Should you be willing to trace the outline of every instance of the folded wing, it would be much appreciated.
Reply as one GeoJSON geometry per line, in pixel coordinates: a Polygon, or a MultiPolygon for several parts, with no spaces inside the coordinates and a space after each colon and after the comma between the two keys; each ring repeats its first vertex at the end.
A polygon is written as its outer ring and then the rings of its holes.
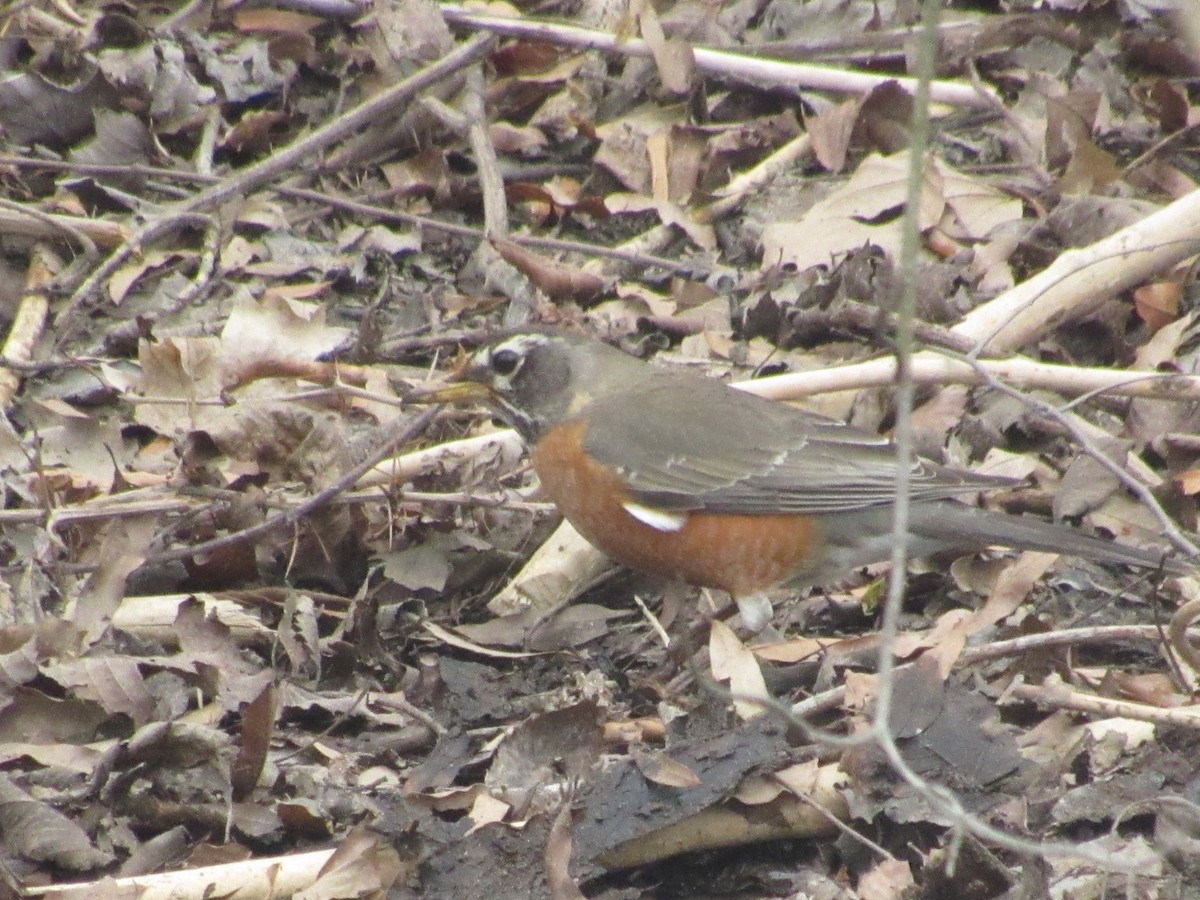
{"type": "MultiPolygon", "coordinates": [[[[735,390],[715,381],[665,375],[652,376],[635,394],[597,400],[588,407],[590,425],[584,448],[599,461],[617,467],[627,480],[638,503],[663,510],[753,514],[850,512],[889,504],[894,500],[897,465],[893,445],[885,439],[781,403],[741,394],[730,404],[729,393],[735,390]]],[[[944,498],[1012,484],[1012,480],[971,474],[917,459],[911,469],[911,498],[920,501],[944,498]]]]}

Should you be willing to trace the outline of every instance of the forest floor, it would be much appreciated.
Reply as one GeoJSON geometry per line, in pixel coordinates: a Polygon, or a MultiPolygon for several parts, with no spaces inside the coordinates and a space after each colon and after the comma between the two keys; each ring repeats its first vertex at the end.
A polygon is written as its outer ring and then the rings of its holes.
{"type": "Polygon", "coordinates": [[[916,284],[913,440],[923,456],[1020,481],[982,502],[1185,557],[1200,485],[1196,310],[1199,46],[1186,43],[1187,15],[1132,1],[1076,0],[941,12],[913,262],[902,262],[920,28],[916,4],[763,0],[444,6],[421,0],[117,4],[68,0],[0,9],[0,241],[0,398],[7,414],[0,432],[0,892],[321,897],[590,898],[1194,897],[1200,894],[1200,714],[1193,702],[1200,664],[1187,636],[1200,581],[1047,554],[999,552],[911,565],[895,638],[881,632],[888,565],[847,573],[846,582],[777,594],[771,639],[750,640],[726,619],[727,598],[616,569],[561,529],[512,433],[479,409],[416,407],[405,398],[501,328],[533,321],[593,335],[661,365],[738,381],[879,434],[897,421],[892,354],[906,284],[916,284]],[[870,737],[881,652],[894,659],[890,749],[870,737]]]}

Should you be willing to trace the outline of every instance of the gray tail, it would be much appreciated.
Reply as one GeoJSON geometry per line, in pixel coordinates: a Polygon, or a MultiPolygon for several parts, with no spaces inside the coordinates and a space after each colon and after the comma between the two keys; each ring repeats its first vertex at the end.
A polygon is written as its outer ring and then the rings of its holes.
{"type": "Polygon", "coordinates": [[[1194,567],[1166,555],[1164,551],[1146,550],[1088,535],[1071,526],[1049,522],[1031,517],[1011,515],[982,509],[951,501],[937,504],[936,514],[923,517],[912,525],[913,534],[963,547],[973,543],[981,549],[988,546],[1007,546],[1015,549],[1055,552],[1108,563],[1124,564],[1144,568],[1159,569],[1172,574],[1184,574],[1194,571],[1194,567]]]}

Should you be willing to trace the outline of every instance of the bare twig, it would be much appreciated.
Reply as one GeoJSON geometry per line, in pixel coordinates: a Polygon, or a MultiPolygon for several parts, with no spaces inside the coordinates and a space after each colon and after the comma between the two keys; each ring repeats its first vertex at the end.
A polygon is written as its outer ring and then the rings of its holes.
{"type": "Polygon", "coordinates": [[[971,339],[977,346],[976,354],[997,355],[1025,345],[1051,327],[1089,312],[1114,295],[1136,286],[1200,252],[1200,191],[1194,191],[1144,219],[1086,247],[1064,251],[1048,268],[968,314],[952,331],[971,339]]]}
{"type": "MultiPolygon", "coordinates": [[[[708,75],[735,79],[756,85],[782,86],[865,94],[887,81],[897,81],[910,92],[916,85],[915,79],[854,72],[829,67],[808,65],[697,46],[692,48],[697,68],[708,75]]],[[[560,23],[526,18],[509,18],[478,13],[454,5],[442,5],[440,9],[447,20],[453,23],[498,34],[639,57],[651,57],[652,53],[645,41],[560,23]]],[[[934,102],[975,107],[985,103],[976,87],[958,82],[935,81],[929,91],[934,102]]]]}
{"type": "Polygon", "coordinates": [[[159,892],[176,897],[199,897],[247,891],[251,885],[271,886],[261,888],[260,896],[290,896],[313,884],[336,849],[326,849],[300,854],[285,855],[149,875],[114,879],[107,876],[103,882],[84,882],[24,887],[26,896],[54,898],[58,900],[86,900],[95,896],[102,883],[114,890],[128,889],[132,892],[159,892]]]}
{"type": "Polygon", "coordinates": [[[119,224],[102,220],[55,214],[49,214],[6,200],[0,209],[0,232],[20,234],[37,239],[60,239],[64,235],[69,236],[88,251],[94,253],[97,245],[108,249],[121,245],[127,238],[126,229],[119,224]]]}
{"type": "MultiPolygon", "coordinates": [[[[150,514],[164,515],[203,512],[211,504],[186,496],[176,496],[179,492],[187,493],[186,489],[173,489],[169,496],[145,498],[141,491],[102,497],[90,502],[53,508],[46,526],[51,532],[68,524],[117,518],[139,517],[150,514]]],[[[398,501],[400,506],[416,509],[436,505],[515,509],[534,514],[553,512],[552,503],[523,500],[519,494],[509,491],[485,492],[479,493],[467,491],[437,492],[402,491],[398,501]]],[[[45,508],[0,509],[0,526],[38,523],[46,520],[47,512],[45,508]]],[[[376,488],[344,492],[329,502],[341,505],[377,503],[385,496],[376,488]]],[[[285,498],[267,497],[262,504],[269,508],[285,509],[298,506],[302,501],[285,498]]],[[[234,491],[215,491],[230,497],[209,497],[208,501],[244,498],[242,493],[234,491]]]]}
{"type": "MultiPolygon", "coordinates": [[[[28,362],[32,357],[33,349],[43,332],[49,308],[49,300],[42,289],[62,268],[62,262],[47,245],[38,243],[34,248],[28,265],[24,291],[4,344],[2,354],[5,360],[28,362]]],[[[0,410],[7,410],[15,395],[21,381],[11,368],[0,368],[0,410]]]]}
{"type": "MultiPolygon", "coordinates": [[[[912,362],[912,376],[918,383],[981,385],[996,379],[1016,388],[1031,390],[1042,389],[1073,397],[1083,394],[1097,394],[1193,401],[1200,399],[1200,376],[1063,365],[1033,361],[1024,357],[997,359],[968,360],[930,351],[914,355],[912,362]]],[[[745,390],[774,399],[794,399],[833,391],[886,386],[895,383],[896,363],[890,356],[825,369],[774,376],[736,385],[745,390]]]]}
{"type": "Polygon", "coordinates": [[[1188,686],[1194,691],[1196,678],[1200,677],[1200,652],[1192,642],[1188,634],[1188,630],[1191,624],[1200,618],[1200,600],[1192,600],[1179,608],[1172,617],[1168,628],[1167,635],[1170,646],[1179,659],[1186,663],[1189,669],[1190,680],[1194,683],[1188,686]]]}
{"type": "Polygon", "coordinates": [[[87,256],[94,256],[98,253],[96,244],[83,228],[79,227],[81,220],[66,216],[48,214],[34,208],[0,197],[0,210],[6,211],[16,218],[27,217],[51,232],[69,237],[82,247],[87,256]]]}
{"type": "Polygon", "coordinates": [[[484,99],[485,85],[482,71],[477,65],[467,73],[463,104],[463,110],[467,125],[467,135],[477,166],[477,174],[484,210],[484,229],[489,239],[476,246],[470,263],[481,272],[486,284],[506,297],[505,324],[514,325],[529,320],[533,307],[531,301],[534,289],[528,277],[500,256],[490,239],[506,238],[509,230],[507,199],[495,149],[490,136],[484,99]]]}
{"type": "Polygon", "coordinates": [[[175,307],[181,308],[194,302],[208,290],[216,273],[220,246],[221,229],[215,220],[210,219],[206,224],[200,257],[197,261],[197,270],[188,287],[175,298],[175,307]]]}
{"type": "MultiPolygon", "coordinates": [[[[384,222],[396,222],[457,236],[485,240],[486,235],[483,229],[457,223],[445,222],[429,217],[357,200],[333,196],[320,191],[284,185],[277,185],[263,188],[282,196],[303,200],[384,222]]],[[[203,184],[216,184],[220,179],[215,176],[148,166],[119,166],[38,159],[0,154],[0,165],[6,165],[103,175],[126,175],[133,174],[203,184]]],[[[675,260],[614,248],[564,239],[540,237],[522,234],[511,234],[509,239],[524,246],[611,259],[639,267],[654,267],[669,271],[686,271],[688,267],[675,260]]],[[[69,218],[71,226],[82,229],[93,229],[89,233],[100,246],[113,247],[125,240],[126,236],[120,226],[100,220],[69,218]]],[[[0,214],[0,229],[5,219],[0,214]]]]}
{"type": "Polygon", "coordinates": [[[1129,474],[1126,468],[1112,459],[1098,447],[1088,426],[1076,415],[1062,413],[1049,404],[1036,397],[1022,393],[1002,382],[989,376],[986,381],[992,389],[1012,397],[1054,419],[1068,431],[1081,450],[1110,472],[1127,489],[1137,497],[1140,503],[1154,515],[1165,536],[1190,558],[1194,559],[1200,556],[1200,549],[1188,538],[1164,509],[1145,483],[1129,474]]]}
{"type": "MultiPolygon", "coordinates": [[[[1060,630],[968,647],[963,650],[957,661],[957,666],[961,668],[979,663],[1057,647],[1081,646],[1093,644],[1106,645],[1124,641],[1145,641],[1159,644],[1162,639],[1161,629],[1153,625],[1119,625],[1060,630]]],[[[838,709],[845,699],[845,686],[837,686],[794,704],[790,709],[791,716],[801,720],[838,709]]],[[[1200,639],[1200,628],[1187,631],[1189,640],[1200,639]]],[[[897,667],[897,671],[908,668],[907,664],[897,667]]]]}
{"type": "Polygon", "coordinates": [[[300,505],[270,517],[258,525],[198,544],[160,552],[147,557],[145,564],[150,565],[189,558],[261,536],[274,530],[292,525],[333,499],[400,446],[422,433],[438,412],[439,407],[430,407],[411,420],[391,437],[376,451],[332,484],[317,493],[300,505]]]}
{"type": "Polygon", "coordinates": [[[477,169],[477,177],[483,201],[485,233],[490,237],[506,237],[509,231],[505,186],[495,148],[490,136],[484,98],[486,89],[482,69],[476,64],[467,73],[463,105],[467,123],[467,135],[477,169]]]}
{"type": "Polygon", "coordinates": [[[1054,676],[1041,685],[1017,684],[1010,687],[1007,696],[1034,702],[1041,707],[1053,709],[1067,709],[1097,715],[1106,718],[1119,717],[1168,725],[1179,725],[1192,729],[1200,729],[1200,710],[1193,708],[1164,708],[1098,696],[1071,689],[1054,676]]]}

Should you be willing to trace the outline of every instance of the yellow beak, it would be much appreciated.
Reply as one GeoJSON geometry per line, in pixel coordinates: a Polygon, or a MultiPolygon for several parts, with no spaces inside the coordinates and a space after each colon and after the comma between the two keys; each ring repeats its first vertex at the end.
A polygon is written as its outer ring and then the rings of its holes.
{"type": "Polygon", "coordinates": [[[409,395],[407,399],[412,402],[424,404],[447,403],[463,404],[472,403],[487,403],[492,399],[493,393],[490,387],[479,382],[464,380],[454,380],[415,388],[409,395]]]}

